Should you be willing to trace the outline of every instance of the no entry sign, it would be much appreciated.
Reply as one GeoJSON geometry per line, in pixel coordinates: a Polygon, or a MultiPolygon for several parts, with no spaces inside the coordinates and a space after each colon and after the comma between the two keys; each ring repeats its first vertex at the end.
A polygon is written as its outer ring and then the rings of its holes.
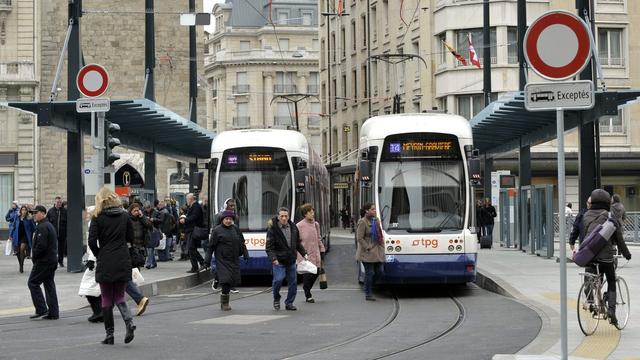
{"type": "Polygon", "coordinates": [[[97,64],[88,64],[79,70],[76,80],[77,88],[85,97],[97,97],[102,95],[107,89],[109,80],[108,78],[108,74],[105,68],[97,64]]]}
{"type": "Polygon", "coordinates": [[[542,15],[533,22],[525,34],[524,41],[524,54],[529,65],[539,76],[551,80],[563,80],[573,77],[583,69],[587,64],[591,55],[591,49],[590,32],[585,22],[574,14],[564,11],[551,11],[542,15]]]}

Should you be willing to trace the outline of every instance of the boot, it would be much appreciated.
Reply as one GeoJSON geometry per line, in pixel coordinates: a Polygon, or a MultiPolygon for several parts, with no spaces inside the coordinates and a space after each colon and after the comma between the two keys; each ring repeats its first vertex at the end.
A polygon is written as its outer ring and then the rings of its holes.
{"type": "Polygon", "coordinates": [[[23,270],[25,255],[24,250],[19,250],[17,255],[19,263],[19,272],[22,273],[24,272],[24,268],[23,270]]]}
{"type": "Polygon", "coordinates": [[[102,309],[104,320],[104,324],[106,332],[106,336],[102,343],[103,344],[107,344],[114,345],[114,328],[113,307],[107,307],[102,309]]]}
{"type": "Polygon", "coordinates": [[[608,307],[607,315],[609,319],[609,321],[612,325],[617,326],[618,322],[615,311],[616,311],[616,292],[612,291],[613,292],[608,292],[608,305],[607,303],[608,307]]]}
{"type": "Polygon", "coordinates": [[[229,304],[230,295],[228,294],[221,294],[220,297],[221,310],[224,311],[228,311],[232,310],[232,309],[229,304]]]}
{"type": "Polygon", "coordinates": [[[127,305],[123,302],[124,303],[116,304],[119,310],[126,325],[126,334],[124,340],[125,343],[129,343],[133,340],[134,336],[134,330],[136,330],[136,326],[133,323],[132,316],[127,305]]]}
{"type": "Polygon", "coordinates": [[[103,319],[102,309],[100,305],[100,297],[87,296],[86,298],[90,305],[93,313],[88,319],[88,321],[93,323],[102,322],[104,318],[103,319]]]}

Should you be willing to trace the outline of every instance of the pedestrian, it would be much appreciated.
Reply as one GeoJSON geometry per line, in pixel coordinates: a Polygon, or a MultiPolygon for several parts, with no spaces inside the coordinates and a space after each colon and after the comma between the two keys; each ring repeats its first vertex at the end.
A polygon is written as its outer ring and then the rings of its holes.
{"type": "Polygon", "coordinates": [[[151,227],[148,231],[149,235],[149,241],[145,243],[145,248],[147,257],[146,258],[145,268],[148,269],[156,268],[157,266],[156,258],[155,253],[155,249],[159,244],[162,237],[162,233],[159,229],[160,221],[157,210],[149,204],[144,206],[144,210],[143,212],[146,217],[151,223],[151,227]]]}
{"type": "Polygon", "coordinates": [[[269,221],[267,230],[266,249],[267,254],[272,263],[273,281],[272,279],[273,305],[275,310],[280,310],[280,289],[286,277],[288,285],[288,290],[285,305],[286,310],[294,311],[298,309],[294,305],[297,289],[297,280],[296,267],[297,251],[307,259],[307,253],[300,241],[299,234],[296,226],[289,218],[289,211],[285,206],[278,209],[278,215],[269,221]]]}
{"type": "Polygon", "coordinates": [[[47,217],[48,221],[53,225],[55,230],[58,237],[58,263],[60,267],[64,267],[64,258],[66,254],[66,245],[67,223],[67,209],[63,206],[63,202],[60,196],[56,196],[55,201],[53,207],[48,210],[47,217]]]}
{"type": "Polygon", "coordinates": [[[57,267],[58,253],[58,238],[53,225],[47,219],[47,211],[45,207],[41,205],[37,205],[32,212],[37,225],[32,241],[32,255],[33,267],[29,276],[28,285],[33,303],[35,308],[35,314],[29,317],[32,319],[42,317],[43,319],[54,320],[59,318],[59,309],[54,278],[57,267]],[[46,303],[41,290],[40,285],[44,285],[46,299],[46,303]]]}
{"type": "MultiPolygon", "coordinates": [[[[315,220],[315,210],[311,204],[307,203],[300,206],[300,212],[304,217],[296,224],[299,234],[300,240],[308,256],[308,260],[312,263],[320,270],[322,263],[325,253],[325,248],[321,238],[320,227],[319,223],[315,220]]],[[[311,290],[319,274],[304,273],[302,276],[305,298],[307,303],[314,303],[315,301],[311,294],[311,290]]],[[[297,263],[303,261],[302,256],[297,255],[297,263]]]]}
{"type": "Polygon", "coordinates": [[[35,223],[32,218],[26,205],[21,205],[18,216],[14,218],[13,222],[12,231],[10,234],[10,240],[11,238],[14,251],[17,255],[19,266],[19,272],[23,274],[24,259],[30,254],[32,246],[32,235],[36,227],[35,223]]]}
{"type": "MultiPolygon", "coordinates": [[[[144,215],[139,203],[135,202],[129,206],[129,215],[132,221],[133,231],[133,238],[132,247],[135,251],[148,257],[148,245],[150,242],[150,233],[153,227],[150,219],[144,215]]],[[[145,265],[145,267],[150,268],[145,265]]]]}
{"type": "MultiPolygon", "coordinates": [[[[631,260],[631,254],[628,249],[622,235],[622,228],[618,227],[616,231],[611,237],[606,245],[595,256],[593,262],[598,264],[600,274],[606,275],[607,290],[605,298],[607,305],[607,315],[611,324],[615,326],[617,322],[615,311],[616,307],[616,278],[614,261],[615,245],[627,260],[631,260]]],[[[607,191],[600,189],[596,189],[591,192],[590,201],[591,205],[590,209],[586,211],[582,219],[584,229],[587,236],[596,229],[597,226],[605,223],[610,216],[609,212],[611,204],[611,197],[607,191]]],[[[591,273],[595,273],[595,266],[588,265],[586,270],[591,273]]]]}
{"type": "Polygon", "coordinates": [[[88,243],[97,260],[95,277],[100,286],[102,301],[101,303],[106,333],[103,344],[114,344],[114,328],[113,309],[114,303],[118,308],[126,325],[125,344],[133,340],[136,327],[133,323],[132,315],[125,301],[124,293],[128,281],[132,279],[131,272],[132,265],[127,243],[132,244],[134,236],[133,225],[131,218],[121,207],[121,203],[117,194],[108,188],[102,187],[95,196],[95,213],[90,225],[88,243]]]}
{"type": "Polygon", "coordinates": [[[611,215],[617,219],[622,225],[626,219],[626,211],[624,206],[621,201],[621,197],[617,194],[613,194],[611,198],[611,215]]]}
{"type": "Polygon", "coordinates": [[[484,236],[488,236],[491,244],[493,242],[493,238],[494,218],[497,217],[497,213],[495,207],[491,204],[491,200],[486,197],[482,211],[483,217],[484,236]]]}
{"type": "MultiPolygon", "coordinates": [[[[234,217],[233,221],[235,226],[240,229],[238,218],[235,212],[236,208],[236,202],[233,198],[229,198],[225,200],[223,209],[215,215],[214,220],[214,227],[221,224],[223,219],[223,213],[229,211],[233,213],[234,217]]],[[[217,275],[217,271],[214,271],[213,290],[215,292],[219,291],[219,280],[217,275]]],[[[239,291],[232,285],[230,292],[233,293],[239,293],[239,291]]],[[[205,266],[211,267],[210,261],[211,257],[209,259],[205,259],[205,266]]]]}
{"type": "Polygon", "coordinates": [[[356,260],[362,262],[365,270],[365,280],[364,284],[365,298],[368,302],[376,300],[372,293],[372,288],[375,281],[383,272],[384,254],[384,242],[380,220],[376,216],[376,206],[372,203],[367,203],[362,207],[366,215],[359,220],[356,232],[357,245],[356,260]]]}
{"type": "Polygon", "coordinates": [[[202,208],[193,194],[189,193],[186,197],[188,207],[185,215],[181,216],[179,222],[180,224],[184,225],[184,231],[187,244],[188,252],[191,263],[191,268],[187,273],[196,273],[200,270],[204,270],[206,268],[203,257],[198,250],[198,242],[201,240],[194,237],[194,231],[196,227],[200,228],[204,228],[202,208]]]}
{"type": "Polygon", "coordinates": [[[5,221],[11,225],[16,216],[18,215],[19,211],[19,204],[17,200],[13,200],[11,206],[5,216],[5,221]]]}
{"type": "Polygon", "coordinates": [[[156,211],[157,209],[156,215],[159,226],[158,227],[164,235],[166,240],[165,244],[165,248],[158,251],[158,261],[168,261],[172,260],[170,251],[172,244],[173,237],[172,233],[175,226],[175,221],[173,217],[167,208],[165,201],[161,201],[157,203],[156,211]]]}
{"type": "Polygon", "coordinates": [[[229,295],[232,287],[240,284],[241,278],[239,257],[244,256],[245,263],[249,261],[249,254],[246,248],[243,235],[238,227],[234,225],[235,212],[227,210],[221,213],[222,223],[216,226],[213,230],[208,247],[207,257],[209,260],[214,252],[216,263],[216,275],[222,290],[220,297],[221,310],[226,311],[232,310],[229,304],[229,295]]]}
{"type": "Polygon", "coordinates": [[[87,260],[85,264],[86,269],[81,280],[78,295],[86,298],[92,310],[92,315],[87,320],[92,323],[103,322],[103,317],[101,303],[101,296],[99,284],[95,281],[95,263],[96,259],[91,250],[90,247],[87,247],[87,260]]]}
{"type": "Polygon", "coordinates": [[[481,239],[484,235],[485,237],[484,230],[484,222],[483,205],[482,200],[477,200],[476,203],[476,221],[477,233],[478,241],[479,243],[481,239]]]}
{"type": "Polygon", "coordinates": [[[340,212],[340,216],[342,224],[343,229],[346,229],[349,225],[349,212],[346,207],[343,207],[341,211],[340,212]]]}

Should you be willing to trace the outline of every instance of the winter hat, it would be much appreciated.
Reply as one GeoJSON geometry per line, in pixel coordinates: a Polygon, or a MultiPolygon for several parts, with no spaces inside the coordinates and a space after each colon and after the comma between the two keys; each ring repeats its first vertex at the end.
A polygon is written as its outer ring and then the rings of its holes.
{"type": "Polygon", "coordinates": [[[221,213],[221,217],[219,218],[223,219],[227,217],[232,217],[230,218],[235,219],[235,212],[228,210],[226,210],[221,213]]]}
{"type": "Polygon", "coordinates": [[[606,191],[602,189],[594,189],[590,195],[591,199],[592,208],[597,205],[597,208],[609,210],[609,207],[611,202],[611,198],[610,194],[606,191]]]}

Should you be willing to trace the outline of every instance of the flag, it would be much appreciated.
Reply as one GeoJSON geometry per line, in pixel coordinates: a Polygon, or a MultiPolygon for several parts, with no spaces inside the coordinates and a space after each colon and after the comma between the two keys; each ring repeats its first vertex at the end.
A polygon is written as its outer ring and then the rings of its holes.
{"type": "Polygon", "coordinates": [[[269,20],[270,23],[272,23],[272,0],[269,0],[268,3],[269,20]]]}
{"type": "Polygon", "coordinates": [[[338,16],[342,16],[344,9],[343,0],[338,0],[337,12],[338,16]]]}
{"type": "Polygon", "coordinates": [[[444,46],[449,50],[458,61],[464,65],[467,65],[467,63],[466,59],[453,48],[445,42],[443,41],[444,46]]]}
{"type": "Polygon", "coordinates": [[[477,68],[481,68],[480,62],[472,43],[472,38],[470,33],[468,33],[469,48],[469,52],[470,60],[471,64],[476,66],[477,68]]]}

